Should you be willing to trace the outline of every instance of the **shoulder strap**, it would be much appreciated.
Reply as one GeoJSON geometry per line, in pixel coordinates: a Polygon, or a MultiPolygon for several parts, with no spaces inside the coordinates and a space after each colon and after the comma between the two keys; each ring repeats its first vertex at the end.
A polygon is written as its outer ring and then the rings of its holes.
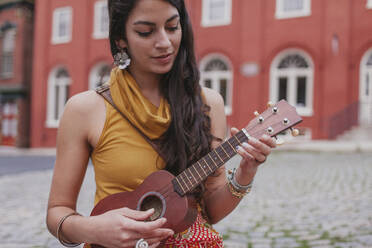
{"type": "Polygon", "coordinates": [[[131,125],[134,129],[138,131],[141,135],[153,148],[163,159],[165,161],[163,156],[160,150],[154,142],[141,131],[138,127],[133,124],[123,112],[121,112],[115,104],[112,98],[109,86],[108,84],[103,84],[95,89],[96,93],[97,93],[103,97],[107,102],[111,104],[116,111],[131,125]]]}

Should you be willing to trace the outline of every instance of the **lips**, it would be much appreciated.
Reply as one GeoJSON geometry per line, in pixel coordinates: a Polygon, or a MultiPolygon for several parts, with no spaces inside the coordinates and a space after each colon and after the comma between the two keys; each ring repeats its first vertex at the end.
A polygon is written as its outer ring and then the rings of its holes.
{"type": "Polygon", "coordinates": [[[161,55],[159,56],[153,57],[158,63],[162,64],[166,64],[170,62],[172,57],[172,53],[168,53],[168,54],[161,55]]]}

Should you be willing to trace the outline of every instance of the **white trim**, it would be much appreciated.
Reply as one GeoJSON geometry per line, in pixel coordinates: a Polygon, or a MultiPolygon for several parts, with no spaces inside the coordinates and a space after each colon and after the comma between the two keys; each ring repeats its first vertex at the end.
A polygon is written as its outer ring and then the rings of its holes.
{"type": "Polygon", "coordinates": [[[92,37],[95,39],[103,39],[108,38],[109,34],[108,19],[107,0],[100,0],[95,2],[94,7],[94,18],[93,22],[94,24],[92,37]],[[103,28],[104,23],[102,22],[103,18],[107,18],[107,26],[103,28]],[[103,17],[103,8],[105,8],[106,16],[107,17],[103,17]]]}
{"type": "Polygon", "coordinates": [[[372,9],[372,0],[365,0],[367,1],[366,6],[367,9],[372,9]]]}
{"type": "Polygon", "coordinates": [[[97,83],[99,79],[98,76],[99,71],[102,67],[107,66],[111,66],[108,63],[104,62],[100,62],[93,66],[90,72],[89,79],[89,89],[92,90],[96,88],[97,87],[97,83]]]}
{"type": "Polygon", "coordinates": [[[57,128],[59,124],[59,120],[63,112],[64,107],[67,100],[69,96],[65,94],[67,92],[61,89],[71,84],[71,79],[70,77],[63,81],[57,81],[57,78],[56,78],[58,71],[62,69],[68,71],[64,67],[58,66],[51,71],[49,75],[48,82],[47,110],[46,127],[49,128],[57,128]],[[58,106],[56,100],[57,100],[56,95],[56,86],[60,87],[59,88],[58,97],[58,106]],[[58,114],[58,118],[54,118],[56,114],[58,114]],[[56,113],[56,108],[58,107],[58,113],[56,113]]]}
{"type": "Polygon", "coordinates": [[[280,76],[284,76],[288,78],[287,95],[287,101],[291,104],[296,107],[298,114],[305,116],[313,116],[314,75],[314,65],[312,60],[310,56],[305,52],[299,49],[291,48],[292,49],[287,49],[279,53],[274,59],[271,64],[270,71],[270,101],[274,102],[278,102],[278,83],[277,81],[280,76]],[[285,69],[281,70],[277,68],[282,59],[289,55],[294,53],[299,55],[303,57],[309,65],[308,69],[300,68],[292,69],[294,68],[285,69]],[[296,78],[302,76],[306,77],[306,106],[298,106],[296,103],[296,95],[297,97],[296,88],[296,78]]]}
{"type": "Polygon", "coordinates": [[[220,88],[219,79],[226,79],[227,83],[226,88],[226,92],[225,112],[226,115],[231,115],[232,113],[233,86],[233,69],[232,64],[229,59],[225,56],[221,54],[215,53],[206,55],[201,61],[199,66],[200,72],[200,84],[204,87],[204,80],[209,79],[211,80],[211,88],[219,93],[220,93],[220,88]],[[205,72],[204,69],[208,62],[215,59],[219,59],[228,66],[229,71],[221,71],[205,72]]]}
{"type": "Polygon", "coordinates": [[[372,124],[372,66],[366,66],[369,57],[372,56],[372,48],[370,48],[370,49],[366,51],[361,60],[360,66],[359,89],[359,123],[362,124],[366,124],[368,125],[372,124]],[[368,73],[369,77],[369,93],[368,97],[365,93],[366,91],[366,84],[365,79],[368,73]]]}
{"type": "Polygon", "coordinates": [[[221,26],[226,25],[230,25],[232,20],[232,0],[221,0],[219,1],[224,1],[224,7],[225,5],[224,11],[224,15],[221,19],[215,20],[211,20],[210,17],[210,10],[211,12],[210,5],[211,1],[217,1],[215,0],[202,0],[202,12],[201,25],[202,27],[221,26]]]}
{"type": "Polygon", "coordinates": [[[310,16],[311,14],[311,0],[302,0],[304,5],[303,4],[303,9],[299,10],[295,10],[289,11],[284,10],[284,1],[287,1],[285,0],[276,0],[276,11],[275,15],[276,19],[281,19],[294,18],[310,16]]]}
{"type": "Polygon", "coordinates": [[[52,36],[51,40],[52,44],[56,44],[67,43],[71,41],[72,39],[72,19],[73,11],[72,7],[69,6],[65,7],[56,8],[53,13],[52,30],[52,36]],[[61,15],[66,15],[66,24],[65,22],[66,28],[66,33],[62,36],[61,37],[59,27],[60,29],[60,19],[61,15]]]}

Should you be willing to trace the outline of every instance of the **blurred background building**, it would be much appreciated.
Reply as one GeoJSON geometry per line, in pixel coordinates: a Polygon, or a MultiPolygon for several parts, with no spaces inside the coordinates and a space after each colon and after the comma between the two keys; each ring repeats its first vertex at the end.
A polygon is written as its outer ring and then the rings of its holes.
{"type": "Polygon", "coordinates": [[[25,147],[29,146],[30,141],[29,137],[30,117],[30,97],[31,89],[32,67],[33,31],[33,17],[34,1],[30,0],[0,0],[0,128],[0,145],[8,145],[12,146],[25,147]]]}
{"type": "MultiPolygon", "coordinates": [[[[372,0],[186,0],[193,25],[199,66],[201,73],[201,84],[219,91],[225,100],[225,106],[229,126],[244,127],[253,117],[254,110],[263,111],[266,107],[266,103],[270,100],[274,102],[283,99],[296,106],[304,121],[300,126],[301,139],[335,139],[354,127],[372,132],[372,0]]],[[[75,94],[95,87],[108,79],[112,63],[108,40],[107,0],[35,0],[35,6],[33,74],[32,78],[31,147],[44,147],[55,146],[58,122],[67,99],[75,94]]],[[[2,58],[10,48],[4,45],[7,23],[6,12],[3,7],[0,14],[2,58]]],[[[14,86],[16,90],[12,97],[5,98],[3,92],[0,99],[3,117],[8,104],[14,104],[25,88],[20,89],[14,86]]],[[[13,85],[4,79],[1,72],[0,85],[1,92],[8,91],[13,85]]],[[[23,5],[12,4],[8,11],[18,11],[16,6],[29,6],[29,1],[5,1],[23,3],[23,5]]],[[[21,56],[18,60],[16,56],[13,63],[25,63],[30,57],[21,56]]],[[[18,103],[18,127],[20,122],[20,103],[18,103]]],[[[13,75],[19,75],[15,69],[19,67],[14,66],[13,75]]],[[[17,35],[22,26],[17,23],[17,35]]],[[[25,39],[28,46],[32,40],[25,39]]]]}

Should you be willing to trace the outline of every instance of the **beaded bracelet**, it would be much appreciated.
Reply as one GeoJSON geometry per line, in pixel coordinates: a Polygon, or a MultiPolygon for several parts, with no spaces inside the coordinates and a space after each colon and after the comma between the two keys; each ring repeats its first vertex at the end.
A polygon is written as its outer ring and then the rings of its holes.
{"type": "Polygon", "coordinates": [[[253,185],[253,180],[247,185],[240,185],[236,180],[236,168],[234,168],[231,173],[229,177],[228,178],[229,181],[236,190],[241,192],[242,191],[250,191],[253,185]]]}
{"type": "Polygon", "coordinates": [[[63,246],[68,247],[75,247],[81,245],[77,243],[69,243],[63,240],[61,236],[62,230],[62,225],[65,220],[69,217],[74,215],[78,215],[81,216],[80,214],[76,212],[71,212],[73,213],[70,213],[61,218],[61,219],[58,224],[57,229],[57,237],[59,241],[63,246]]]}
{"type": "Polygon", "coordinates": [[[227,183],[230,193],[232,194],[232,195],[240,199],[244,197],[244,196],[250,192],[250,190],[248,190],[244,192],[240,192],[236,190],[230,182],[227,183]]]}

